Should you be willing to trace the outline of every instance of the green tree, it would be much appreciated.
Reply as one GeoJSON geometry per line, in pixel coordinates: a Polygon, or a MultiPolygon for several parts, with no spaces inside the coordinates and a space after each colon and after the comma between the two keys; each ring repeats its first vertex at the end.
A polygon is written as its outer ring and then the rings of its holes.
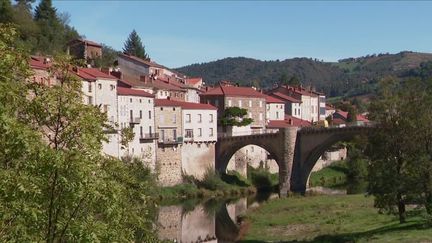
{"type": "Polygon", "coordinates": [[[12,22],[13,18],[13,9],[10,0],[0,0],[0,23],[8,23],[12,22]]]}
{"type": "Polygon", "coordinates": [[[283,73],[279,79],[279,83],[283,85],[289,85],[289,79],[287,74],[285,73],[283,73]]]}
{"type": "Polygon", "coordinates": [[[135,30],[133,30],[130,34],[124,45],[123,52],[132,55],[139,57],[143,59],[149,59],[149,57],[145,50],[145,48],[143,44],[142,43],[141,39],[135,30]]]}
{"type": "Polygon", "coordinates": [[[37,84],[25,82],[30,72],[27,65],[28,56],[15,46],[17,35],[11,27],[0,26],[0,178],[0,241],[37,242],[41,241],[54,242],[108,241],[129,242],[137,239],[146,242],[154,240],[150,218],[151,205],[148,199],[149,192],[153,183],[148,172],[123,163],[117,159],[107,158],[101,155],[100,150],[105,137],[103,131],[108,128],[106,114],[101,112],[98,107],[82,104],[81,83],[70,71],[69,58],[56,57],[50,72],[58,78],[58,84],[51,88],[37,84]]]}
{"type": "Polygon", "coordinates": [[[105,68],[114,66],[114,62],[115,62],[119,52],[114,49],[111,47],[104,44],[102,44],[102,56],[97,58],[95,61],[95,66],[98,67],[105,67],[105,68]]]}
{"type": "Polygon", "coordinates": [[[301,85],[301,83],[299,79],[296,75],[294,75],[289,79],[288,84],[292,86],[297,86],[301,85]]]}
{"type": "Polygon", "coordinates": [[[34,1],[28,1],[22,0],[17,2],[14,6],[14,16],[13,21],[16,25],[20,35],[19,42],[28,50],[34,52],[37,45],[37,40],[40,33],[39,27],[33,19],[31,3],[34,1]]]}
{"type": "Polygon", "coordinates": [[[375,206],[390,212],[397,212],[401,223],[406,222],[406,203],[415,198],[419,199],[431,192],[430,172],[423,169],[431,168],[431,160],[425,150],[431,138],[430,125],[432,121],[430,117],[431,107],[430,95],[432,94],[431,84],[422,83],[417,80],[410,80],[402,85],[393,79],[385,79],[380,84],[379,98],[370,105],[370,118],[379,124],[379,129],[375,129],[374,133],[370,136],[367,152],[370,160],[369,165],[369,192],[375,196],[375,206]],[[428,114],[423,116],[416,110],[424,108],[421,113],[428,114]]]}
{"type": "Polygon", "coordinates": [[[236,107],[230,107],[226,108],[222,117],[220,120],[220,124],[223,126],[245,126],[249,125],[253,122],[253,118],[245,118],[244,116],[248,115],[247,114],[247,109],[236,107]]]}
{"type": "Polygon", "coordinates": [[[356,122],[357,120],[357,113],[356,108],[352,107],[354,106],[349,106],[347,112],[348,110],[347,118],[347,122],[356,122]]]}

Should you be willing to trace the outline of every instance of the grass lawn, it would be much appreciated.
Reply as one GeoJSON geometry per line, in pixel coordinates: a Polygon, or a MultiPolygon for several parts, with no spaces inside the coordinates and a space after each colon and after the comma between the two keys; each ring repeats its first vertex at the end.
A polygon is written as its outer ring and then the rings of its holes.
{"type": "Polygon", "coordinates": [[[246,218],[250,224],[242,242],[289,242],[293,241],[316,242],[426,242],[432,242],[432,229],[425,218],[423,211],[412,209],[409,213],[408,222],[400,225],[396,216],[385,214],[379,214],[373,206],[373,198],[362,195],[341,195],[339,196],[328,196],[294,197],[272,200],[255,209],[248,212],[246,218]]]}

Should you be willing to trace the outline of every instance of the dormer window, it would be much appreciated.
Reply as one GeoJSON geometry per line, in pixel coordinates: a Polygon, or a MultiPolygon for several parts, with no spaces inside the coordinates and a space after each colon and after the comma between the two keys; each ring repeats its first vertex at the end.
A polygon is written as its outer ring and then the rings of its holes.
{"type": "Polygon", "coordinates": [[[100,89],[102,89],[102,84],[98,84],[98,89],[102,90],[100,89]]]}

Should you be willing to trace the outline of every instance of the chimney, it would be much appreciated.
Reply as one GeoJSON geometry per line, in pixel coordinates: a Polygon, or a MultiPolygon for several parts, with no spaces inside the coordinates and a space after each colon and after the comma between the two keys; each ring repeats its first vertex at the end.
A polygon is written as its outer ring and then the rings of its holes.
{"type": "Polygon", "coordinates": [[[122,73],[120,72],[122,71],[111,71],[109,74],[118,78],[118,79],[122,79],[123,77],[122,73]]]}

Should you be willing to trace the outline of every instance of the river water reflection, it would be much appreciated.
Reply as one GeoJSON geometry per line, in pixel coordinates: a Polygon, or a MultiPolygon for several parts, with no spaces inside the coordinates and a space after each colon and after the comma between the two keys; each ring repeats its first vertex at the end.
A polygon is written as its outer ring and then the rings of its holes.
{"type": "Polygon", "coordinates": [[[240,216],[244,214],[249,207],[257,207],[263,201],[278,197],[278,194],[258,194],[254,197],[248,198],[231,199],[219,200],[211,199],[207,201],[198,203],[189,201],[178,205],[163,206],[159,208],[157,222],[158,235],[161,240],[168,240],[174,242],[211,242],[217,243],[232,242],[236,241],[242,232],[240,216]]]}

